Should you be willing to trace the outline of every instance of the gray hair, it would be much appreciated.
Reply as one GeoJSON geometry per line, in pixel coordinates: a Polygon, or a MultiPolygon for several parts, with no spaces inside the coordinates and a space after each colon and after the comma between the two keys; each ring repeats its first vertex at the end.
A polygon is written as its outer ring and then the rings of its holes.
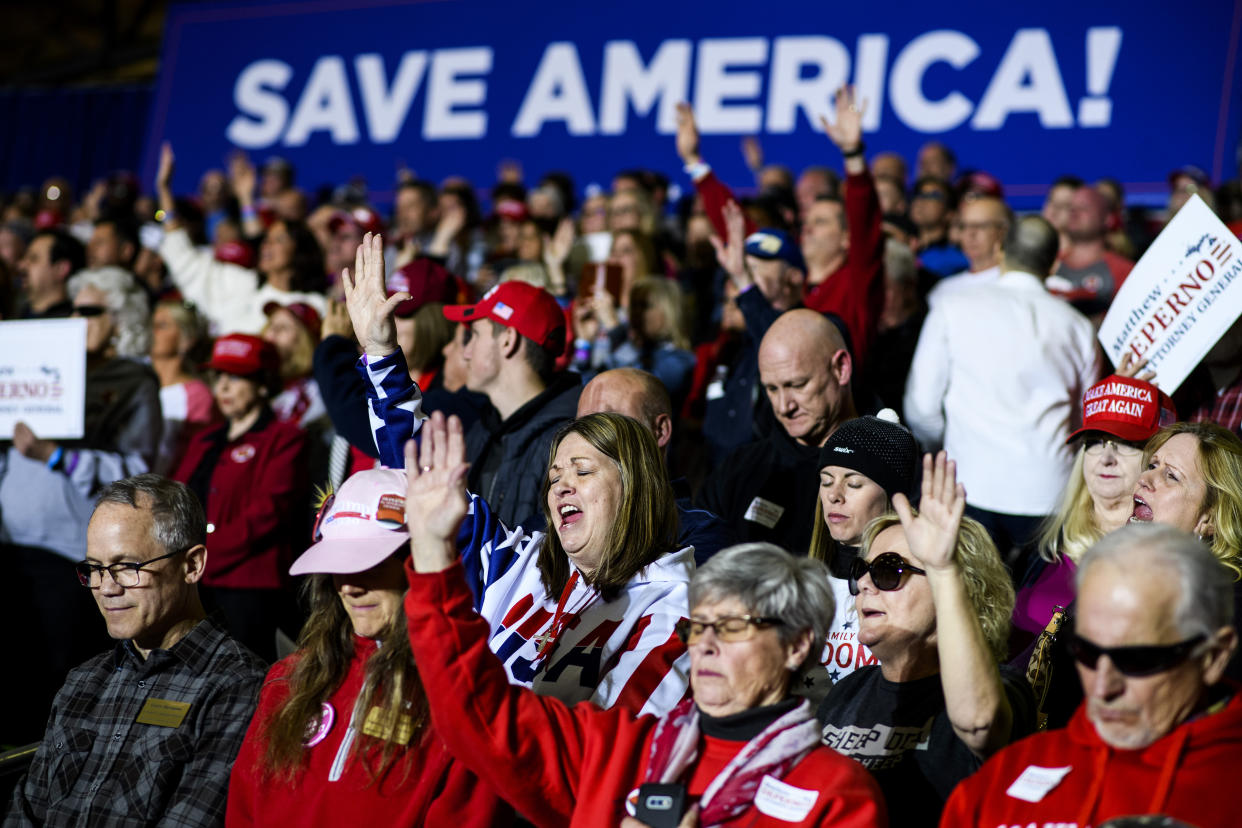
{"type": "Polygon", "coordinates": [[[885,272],[890,281],[903,286],[911,286],[915,284],[917,279],[917,261],[909,246],[889,237],[885,243],[884,258],[885,272]]]}
{"type": "Polygon", "coordinates": [[[1154,524],[1128,524],[1104,537],[1086,552],[1077,570],[1076,587],[1080,589],[1088,569],[1105,561],[1128,574],[1142,574],[1154,577],[1175,573],[1180,588],[1175,614],[1175,622],[1181,634],[1188,638],[1200,634],[1208,636],[1233,622],[1233,586],[1231,573],[1212,553],[1209,547],[1191,534],[1171,526],[1154,524]]]}
{"type": "Polygon", "coordinates": [[[136,358],[146,356],[150,347],[149,306],[146,295],[130,272],[119,267],[109,266],[99,268],[82,270],[69,279],[66,286],[70,297],[74,298],[84,287],[91,286],[101,291],[106,297],[108,307],[113,317],[117,339],[116,348],[118,356],[136,358]]]}
{"type": "Polygon", "coordinates": [[[813,643],[803,668],[818,663],[835,611],[835,603],[826,566],[822,562],[804,557],[796,557],[771,543],[746,543],[725,548],[711,557],[694,575],[689,588],[689,603],[692,610],[700,604],[734,598],[755,615],[780,619],[784,624],[777,628],[783,644],[791,644],[807,629],[814,633],[813,643]]]}
{"type": "Polygon", "coordinates": [[[206,517],[198,498],[186,485],[153,473],[144,473],[110,483],[103,489],[96,502],[96,510],[104,503],[127,505],[137,509],[148,509],[152,514],[154,539],[167,552],[182,551],[207,542],[206,517]]]}

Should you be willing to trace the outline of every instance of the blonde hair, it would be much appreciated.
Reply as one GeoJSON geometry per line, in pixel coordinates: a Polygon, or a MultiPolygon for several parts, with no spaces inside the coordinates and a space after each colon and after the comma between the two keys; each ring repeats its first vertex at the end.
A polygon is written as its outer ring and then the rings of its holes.
{"type": "Polygon", "coordinates": [[[683,301],[680,286],[675,282],[665,278],[648,276],[636,280],[630,291],[629,306],[631,310],[631,329],[639,323],[634,317],[633,310],[636,304],[644,304],[657,308],[662,312],[665,322],[664,330],[657,333],[648,332],[649,341],[654,343],[669,342],[676,348],[686,350],[690,349],[690,339],[686,326],[683,301]]]}
{"type": "MultiPolygon", "coordinates": [[[[988,647],[995,661],[999,663],[1006,660],[1012,613],[1015,601],[1015,592],[1011,579],[989,534],[980,523],[968,517],[962,517],[953,556],[959,567],[960,577],[988,647]]],[[[900,520],[895,512],[887,512],[868,523],[862,535],[862,557],[866,560],[871,545],[881,532],[893,526],[901,526],[900,520]]]]}
{"type": "Polygon", "coordinates": [[[1070,475],[1056,511],[1042,523],[1038,539],[1039,554],[1046,561],[1056,563],[1063,555],[1076,563],[1094,543],[1106,535],[1096,521],[1093,499],[1086,485],[1084,474],[1085,446],[1080,446],[1076,454],[1070,475]]]}
{"type": "Polygon", "coordinates": [[[1164,427],[1149,440],[1144,451],[1143,464],[1145,469],[1153,454],[1174,436],[1182,433],[1195,437],[1198,442],[1197,456],[1204,479],[1206,492],[1202,507],[1209,515],[1213,531],[1208,542],[1214,556],[1232,572],[1235,581],[1242,580],[1242,439],[1224,427],[1210,422],[1179,422],[1164,427]]]}

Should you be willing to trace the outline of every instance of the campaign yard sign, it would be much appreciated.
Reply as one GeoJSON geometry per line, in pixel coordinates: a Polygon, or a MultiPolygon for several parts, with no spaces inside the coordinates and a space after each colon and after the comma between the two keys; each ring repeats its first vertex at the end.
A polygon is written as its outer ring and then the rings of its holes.
{"type": "Polygon", "coordinates": [[[0,439],[12,439],[16,422],[25,422],[40,439],[75,439],[84,436],[86,336],[86,320],[79,318],[65,319],[8,321],[0,322],[0,439]]]}
{"type": "Polygon", "coordinates": [[[1155,383],[1168,393],[1173,393],[1242,312],[1242,244],[1196,194],[1173,218],[1131,272],[1117,294],[1097,336],[1115,365],[1127,351],[1135,360],[1148,359],[1148,367],[1156,372],[1155,383]]]}

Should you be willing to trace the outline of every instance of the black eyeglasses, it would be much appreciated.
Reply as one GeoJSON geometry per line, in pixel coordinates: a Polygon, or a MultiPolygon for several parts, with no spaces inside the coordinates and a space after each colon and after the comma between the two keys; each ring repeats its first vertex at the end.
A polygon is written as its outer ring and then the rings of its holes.
{"type": "Polygon", "coordinates": [[[697,642],[708,628],[712,629],[716,638],[724,642],[742,641],[751,638],[756,628],[783,624],[781,619],[744,615],[722,617],[713,622],[682,618],[675,625],[675,630],[682,642],[688,645],[697,642]]]}
{"type": "Polygon", "coordinates": [[[107,571],[118,586],[128,588],[137,587],[141,581],[141,570],[150,564],[169,558],[187,551],[182,549],[141,562],[121,562],[105,566],[87,561],[82,561],[74,566],[81,585],[95,590],[102,586],[103,571],[107,571]]]}
{"type": "Polygon", "coordinates": [[[861,558],[855,558],[850,567],[849,574],[848,587],[851,595],[858,595],[860,591],[859,582],[863,576],[869,574],[876,588],[882,591],[892,591],[900,588],[904,574],[926,575],[925,571],[915,567],[895,552],[887,552],[879,555],[869,563],[861,558]]]}
{"type": "Polygon", "coordinates": [[[1128,677],[1141,677],[1163,672],[1177,666],[1188,659],[1196,648],[1207,639],[1202,633],[1176,644],[1127,646],[1107,648],[1101,647],[1074,633],[1067,641],[1067,648],[1076,661],[1089,669],[1095,669],[1100,655],[1107,655],[1110,661],[1119,672],[1128,677]]]}
{"type": "Polygon", "coordinates": [[[72,315],[86,317],[94,317],[102,315],[109,312],[109,307],[101,305],[78,305],[73,307],[72,315]]]}

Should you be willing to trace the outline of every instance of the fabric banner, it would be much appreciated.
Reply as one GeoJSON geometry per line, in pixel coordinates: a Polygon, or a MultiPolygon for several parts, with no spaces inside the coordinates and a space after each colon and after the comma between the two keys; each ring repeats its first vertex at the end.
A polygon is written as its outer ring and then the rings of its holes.
{"type": "Polygon", "coordinates": [[[1195,163],[1216,181],[1236,175],[1240,103],[1237,56],[1242,3],[1199,0],[1142,8],[1117,0],[1003,6],[978,0],[902,7],[900,15],[869,4],[812,4],[775,0],[756,6],[688,1],[590,4],[551,0],[535,5],[477,1],[321,0],[303,3],[212,3],[171,5],[145,157],[144,182],[154,176],[159,141],[172,140],[179,158],[178,191],[192,190],[197,176],[236,149],[291,160],[305,189],[362,176],[382,203],[390,194],[399,167],[431,180],[460,174],[489,187],[503,158],[521,159],[529,180],[551,169],[571,172],[579,185],[604,185],[620,169],[642,165],[684,182],[673,144],[676,102],[692,102],[704,135],[704,154],[725,180],[744,186],[753,181],[739,151],[739,136],[758,135],[770,160],[798,169],[811,164],[841,165],[839,155],[815,125],[839,84],[853,82],[867,103],[865,130],[869,153],[891,149],[912,158],[928,139],[942,140],[957,152],[962,167],[984,169],[999,177],[1015,206],[1035,205],[1058,174],[1118,177],[1135,199],[1163,203],[1170,169],[1195,163]]]}

